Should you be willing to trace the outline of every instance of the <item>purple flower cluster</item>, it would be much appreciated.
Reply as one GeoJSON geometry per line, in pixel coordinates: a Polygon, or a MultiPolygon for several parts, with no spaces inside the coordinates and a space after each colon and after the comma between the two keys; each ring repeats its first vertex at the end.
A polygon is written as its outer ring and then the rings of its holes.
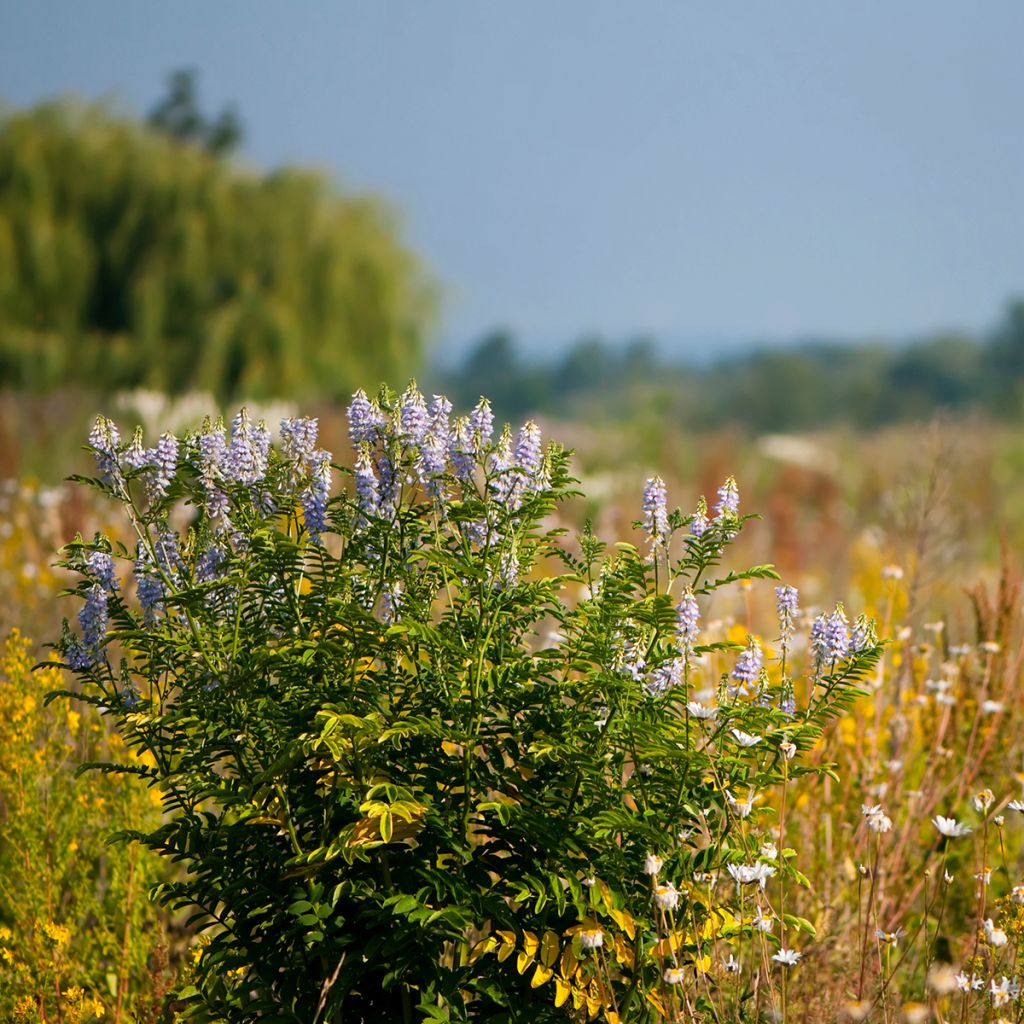
{"type": "Polygon", "coordinates": [[[648,696],[656,698],[661,697],[682,683],[684,666],[682,658],[675,658],[671,661],[660,666],[652,672],[649,679],[644,685],[644,689],[648,696]]]}
{"type": "Polygon", "coordinates": [[[228,528],[229,499],[223,487],[224,477],[222,468],[227,458],[227,444],[222,427],[208,429],[197,438],[200,467],[200,477],[205,494],[205,502],[206,512],[216,529],[222,530],[228,528]]]}
{"type": "Polygon", "coordinates": [[[758,681],[763,665],[763,653],[756,638],[750,637],[748,641],[748,646],[741,652],[731,673],[731,677],[741,687],[749,687],[758,681]]]}
{"type": "Polygon", "coordinates": [[[66,660],[72,669],[85,670],[96,664],[100,659],[109,620],[109,600],[120,588],[114,561],[109,552],[93,551],[85,557],[85,571],[97,581],[88,589],[85,602],[78,615],[78,620],[82,633],[81,638],[71,637],[65,649],[66,660]]]}
{"type": "MultiPolygon", "coordinates": [[[[535,423],[527,423],[514,438],[509,429],[493,444],[494,416],[487,399],[481,399],[469,416],[451,420],[452,406],[447,397],[435,395],[429,405],[412,381],[390,412],[358,391],[347,411],[350,433],[356,448],[355,487],[364,525],[371,517],[392,517],[402,499],[402,487],[417,482],[433,500],[440,502],[452,476],[464,485],[476,485],[478,471],[484,468],[488,482],[486,495],[512,513],[520,508],[526,494],[548,487],[540,432],[535,423]]],[[[463,524],[464,533],[473,533],[463,524]]]]}
{"type": "Polygon", "coordinates": [[[667,506],[667,489],[659,475],[647,480],[644,490],[642,506],[643,516],[643,526],[650,539],[652,551],[667,545],[669,529],[667,506]]]}
{"type": "Polygon", "coordinates": [[[106,417],[98,416],[95,421],[88,438],[89,445],[95,450],[95,456],[97,464],[103,478],[109,482],[121,479],[121,472],[118,463],[118,450],[120,443],[120,434],[115,424],[106,417]]]}
{"type": "Polygon", "coordinates": [[[615,656],[614,666],[624,674],[638,682],[643,679],[646,666],[646,662],[643,652],[643,642],[639,639],[629,640],[622,644],[621,637],[616,637],[621,646],[615,656]]]}
{"type": "MultiPolygon", "coordinates": [[[[834,611],[829,615],[821,614],[813,620],[810,637],[810,649],[817,666],[827,663],[832,663],[848,658],[852,652],[858,649],[851,641],[851,635],[847,617],[842,604],[837,604],[834,611]]],[[[858,642],[867,637],[868,624],[865,618],[862,633],[858,638],[858,642]]]]}
{"type": "Polygon", "coordinates": [[[321,536],[327,525],[327,510],[331,481],[331,454],[322,449],[315,452],[310,456],[311,470],[309,483],[300,496],[303,509],[304,522],[311,541],[316,544],[321,543],[321,536]]]}
{"type": "Polygon", "coordinates": [[[381,514],[380,495],[378,480],[371,456],[369,446],[363,442],[356,460],[354,478],[357,500],[364,522],[381,514]]]}
{"type": "Polygon", "coordinates": [[[837,661],[848,657],[850,650],[850,635],[847,617],[841,604],[837,604],[832,614],[828,616],[824,635],[830,661],[837,661]]]}
{"type": "Polygon", "coordinates": [[[874,622],[862,613],[856,618],[851,634],[850,648],[852,652],[858,653],[877,644],[877,636],[874,622]]]}
{"type": "Polygon", "coordinates": [[[227,556],[226,549],[218,545],[214,544],[201,553],[196,561],[194,575],[195,581],[198,585],[211,582],[217,578],[218,571],[225,561],[227,556]]]}
{"type": "Polygon", "coordinates": [[[109,619],[108,601],[109,593],[102,584],[96,583],[88,590],[85,602],[78,615],[78,621],[82,631],[81,640],[74,638],[64,652],[71,669],[87,670],[100,660],[109,619]]]}
{"type": "Polygon", "coordinates": [[[377,403],[370,400],[361,388],[355,394],[347,410],[350,439],[353,445],[357,447],[363,444],[374,444],[386,428],[386,417],[377,403]]]}
{"type": "Polygon", "coordinates": [[[716,507],[717,517],[736,517],[739,513],[739,494],[737,485],[734,477],[730,476],[718,490],[718,501],[716,507]]]}
{"type": "Polygon", "coordinates": [[[310,465],[316,452],[318,433],[318,422],[315,418],[304,417],[283,419],[280,424],[281,448],[282,455],[297,467],[310,465]]]}
{"type": "Polygon", "coordinates": [[[683,594],[676,608],[676,639],[681,650],[685,653],[691,652],[699,636],[699,624],[700,616],[698,603],[692,590],[688,588],[683,594]]]}
{"type": "Polygon", "coordinates": [[[176,473],[179,453],[179,443],[176,437],[170,433],[164,433],[160,438],[153,452],[151,461],[154,468],[147,480],[147,489],[151,500],[157,500],[165,498],[176,473]]]}
{"type": "Polygon", "coordinates": [[[705,499],[702,495],[698,501],[697,508],[690,521],[690,532],[693,537],[700,538],[706,532],[710,526],[707,503],[705,499]]]}
{"type": "Polygon", "coordinates": [[[443,497],[444,490],[443,477],[447,470],[449,450],[452,443],[452,429],[450,423],[451,403],[446,397],[435,395],[429,409],[429,426],[420,448],[420,459],[419,468],[421,481],[427,488],[429,494],[436,499],[443,497]]]}
{"type": "Polygon", "coordinates": [[[86,563],[88,570],[106,592],[111,595],[119,591],[119,584],[116,574],[115,564],[113,558],[109,553],[101,551],[92,551],[86,558],[86,563]]]}
{"type": "Polygon", "coordinates": [[[424,397],[416,387],[415,382],[411,382],[401,397],[399,409],[399,437],[406,445],[417,446],[421,445],[430,426],[430,418],[424,397]]]}
{"type": "Polygon", "coordinates": [[[777,602],[777,608],[779,625],[783,646],[787,646],[789,641],[792,637],[795,629],[795,621],[799,613],[798,599],[799,595],[797,588],[786,585],[775,587],[777,602]]]}
{"type": "Polygon", "coordinates": [[[234,417],[231,428],[231,440],[219,469],[225,481],[232,484],[255,485],[262,482],[267,472],[271,438],[269,431],[263,421],[253,425],[246,411],[243,407],[234,417]]]}

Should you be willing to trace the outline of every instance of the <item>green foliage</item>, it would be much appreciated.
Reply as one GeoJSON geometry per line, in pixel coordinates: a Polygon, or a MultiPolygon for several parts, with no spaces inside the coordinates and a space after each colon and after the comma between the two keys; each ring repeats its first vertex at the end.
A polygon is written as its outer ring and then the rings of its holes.
{"type": "Polygon", "coordinates": [[[287,167],[261,175],[180,140],[217,135],[217,124],[198,123],[172,96],[167,109],[154,113],[161,127],[147,127],[98,107],[52,104],[0,116],[0,382],[9,387],[44,388],[70,384],[97,389],[143,386],[172,391],[201,388],[221,396],[339,396],[362,382],[406,374],[419,358],[433,305],[432,288],[420,264],[399,239],[395,215],[376,198],[341,193],[320,174],[287,167]]]}
{"type": "MultiPolygon", "coordinates": [[[[827,770],[800,758],[877,662],[879,647],[806,669],[798,712],[786,707],[796,669],[734,685],[727,672],[711,681],[719,703],[710,717],[690,699],[696,676],[740,644],[682,641],[677,600],[776,577],[769,565],[740,571],[724,563],[729,545],[751,517],[723,511],[696,537],[691,514],[669,513],[667,533],[609,551],[588,531],[573,543],[550,523],[559,503],[572,493],[566,453],[552,444],[540,455],[530,428],[492,440],[487,405],[453,424],[410,389],[399,399],[385,391],[375,405],[358,396],[351,416],[358,449],[354,492],[333,497],[324,529],[316,502],[316,457],[289,444],[263,458],[245,419],[238,418],[224,461],[213,460],[217,428],[186,438],[165,475],[101,420],[91,438],[103,477],[90,483],[122,504],[138,536],[133,572],[143,607],[107,576],[108,552],[125,562],[134,554],[100,536],[68,546],[65,565],[81,574],[83,638],[66,633],[59,647],[80,672],[86,699],[108,711],[132,749],[148,752],[145,776],[164,795],[165,823],[132,835],[187,871],[156,891],[164,904],[190,910],[210,939],[182,996],[194,1021],[507,1021],[683,1019],[669,968],[700,978],[723,934],[753,934],[748,889],[712,895],[706,873],[738,866],[795,887],[806,882],[786,848],[767,853],[740,806],[747,793],[784,789],[789,778],[827,770]],[[659,902],[665,882],[680,897],[677,908],[659,902]]],[[[808,932],[811,924],[791,915],[787,926],[808,932]]]]}

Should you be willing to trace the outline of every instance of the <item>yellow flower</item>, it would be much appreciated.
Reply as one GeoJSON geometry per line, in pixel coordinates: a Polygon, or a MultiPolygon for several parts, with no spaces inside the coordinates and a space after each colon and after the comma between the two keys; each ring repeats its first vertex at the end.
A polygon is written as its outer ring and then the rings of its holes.
{"type": "Polygon", "coordinates": [[[49,921],[43,924],[43,930],[46,935],[56,946],[61,947],[67,945],[70,940],[71,934],[69,929],[64,925],[49,921]]]}

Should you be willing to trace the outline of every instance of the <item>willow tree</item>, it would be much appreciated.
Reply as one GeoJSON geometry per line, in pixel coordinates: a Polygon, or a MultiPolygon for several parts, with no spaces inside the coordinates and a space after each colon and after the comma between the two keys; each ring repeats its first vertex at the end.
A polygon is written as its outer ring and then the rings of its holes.
{"type": "Polygon", "coordinates": [[[224,397],[340,395],[367,381],[407,376],[419,358],[434,305],[434,287],[422,264],[402,241],[393,211],[376,197],[343,193],[321,173],[289,168],[261,174],[98,106],[62,102],[0,115],[0,385],[39,388],[75,384],[106,388],[144,386],[176,391],[200,387],[224,397]]]}

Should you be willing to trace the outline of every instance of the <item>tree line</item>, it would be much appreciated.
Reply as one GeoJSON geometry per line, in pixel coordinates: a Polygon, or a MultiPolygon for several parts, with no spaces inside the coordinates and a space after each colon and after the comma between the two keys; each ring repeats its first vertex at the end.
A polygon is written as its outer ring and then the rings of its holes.
{"type": "Polygon", "coordinates": [[[652,411],[696,430],[738,424],[753,431],[805,430],[840,424],[863,428],[930,417],[941,410],[954,415],[976,412],[1011,418],[1024,410],[1024,300],[1009,303],[996,327],[983,335],[939,334],[909,344],[812,342],[792,346],[757,349],[697,365],[659,355],[653,342],[642,340],[617,345],[598,338],[585,338],[550,360],[528,360],[510,333],[497,331],[481,339],[457,367],[436,375],[434,383],[465,405],[481,393],[490,393],[498,413],[513,420],[534,412],[560,418],[629,418],[652,411]]]}

